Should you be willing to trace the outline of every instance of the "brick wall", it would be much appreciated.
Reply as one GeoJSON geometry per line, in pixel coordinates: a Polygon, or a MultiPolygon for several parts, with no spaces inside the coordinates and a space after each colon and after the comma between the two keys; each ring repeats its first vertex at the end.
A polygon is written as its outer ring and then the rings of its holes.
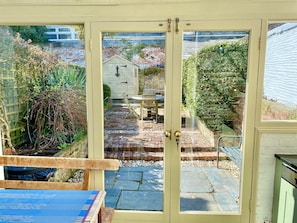
{"type": "Polygon", "coordinates": [[[256,214],[255,212],[256,223],[262,223],[266,220],[272,218],[272,211],[273,195],[274,181],[275,163],[275,159],[274,154],[291,153],[297,154],[297,134],[266,133],[262,133],[260,140],[260,145],[258,165],[257,171],[258,171],[257,183],[256,202],[256,214]]]}

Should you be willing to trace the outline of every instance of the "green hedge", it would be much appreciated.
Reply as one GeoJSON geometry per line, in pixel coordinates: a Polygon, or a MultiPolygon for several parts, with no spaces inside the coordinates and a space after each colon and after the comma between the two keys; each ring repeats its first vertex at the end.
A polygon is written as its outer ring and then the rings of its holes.
{"type": "Polygon", "coordinates": [[[106,98],[110,98],[111,96],[111,89],[108,85],[104,84],[103,85],[103,93],[104,101],[106,98]]]}
{"type": "Polygon", "coordinates": [[[232,123],[238,116],[238,112],[234,102],[238,100],[239,97],[245,93],[247,69],[248,51],[248,42],[244,40],[239,41],[222,43],[209,46],[202,49],[197,54],[184,61],[183,68],[183,103],[185,107],[198,117],[212,130],[221,130],[222,125],[226,124],[232,127],[232,123]]]}

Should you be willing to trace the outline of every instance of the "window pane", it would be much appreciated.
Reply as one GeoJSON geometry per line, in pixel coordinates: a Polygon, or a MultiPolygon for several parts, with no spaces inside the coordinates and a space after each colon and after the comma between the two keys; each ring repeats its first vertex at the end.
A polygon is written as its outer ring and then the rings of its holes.
{"type": "Polygon", "coordinates": [[[62,39],[60,40],[65,39],[71,39],[71,35],[69,34],[59,34],[59,39],[62,39]]]}
{"type": "Polygon", "coordinates": [[[102,61],[104,89],[104,96],[106,104],[105,108],[104,119],[105,123],[104,127],[105,137],[104,145],[105,153],[105,158],[118,158],[121,162],[119,171],[105,171],[105,189],[107,193],[104,205],[120,210],[147,211],[163,211],[163,179],[164,159],[163,161],[164,147],[164,124],[165,56],[165,33],[135,32],[125,33],[115,32],[111,33],[103,32],[102,61]]]}
{"type": "Polygon", "coordinates": [[[54,28],[47,28],[47,31],[50,32],[55,32],[57,30],[54,28]]]}
{"type": "Polygon", "coordinates": [[[297,65],[296,61],[297,57],[297,23],[270,23],[268,29],[267,39],[266,56],[264,76],[264,87],[262,105],[262,120],[297,120],[297,115],[296,107],[297,105],[297,65]]]}
{"type": "Polygon", "coordinates": [[[70,28],[62,27],[64,28],[59,28],[59,31],[62,32],[70,32],[70,28]]]}
{"type": "Polygon", "coordinates": [[[240,192],[241,166],[243,150],[242,141],[246,84],[249,37],[249,33],[244,31],[239,32],[229,31],[198,31],[184,33],[183,50],[182,103],[181,123],[182,127],[181,152],[180,207],[180,211],[240,212],[240,192]]]}
{"type": "MultiPolygon", "coordinates": [[[[84,47],[80,40],[73,41],[73,45],[62,46],[59,44],[52,44],[48,42],[46,34],[48,30],[45,26],[0,26],[0,101],[1,105],[0,112],[0,130],[3,130],[2,141],[2,145],[6,148],[14,146],[18,155],[39,155],[50,156],[55,154],[55,153],[71,149],[74,151],[77,149],[71,148],[72,144],[81,140],[87,142],[86,95],[86,84],[84,47]]],[[[86,156],[87,150],[87,146],[79,149],[84,150],[79,155],[86,156]]]]}

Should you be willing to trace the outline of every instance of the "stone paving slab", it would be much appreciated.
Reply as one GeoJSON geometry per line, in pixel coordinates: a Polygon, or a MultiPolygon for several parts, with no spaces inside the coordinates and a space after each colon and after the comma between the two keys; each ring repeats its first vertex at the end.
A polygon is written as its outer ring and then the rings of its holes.
{"type": "Polygon", "coordinates": [[[121,195],[121,191],[123,191],[119,189],[115,189],[111,188],[113,189],[106,189],[107,195],[108,196],[119,197],[121,195]]]}
{"type": "Polygon", "coordinates": [[[162,171],[163,169],[163,167],[159,166],[139,166],[133,167],[133,166],[131,167],[122,167],[121,166],[120,171],[138,172],[142,171],[144,172],[155,171],[159,170],[162,171]]]}
{"type": "Polygon", "coordinates": [[[220,211],[220,209],[217,202],[214,197],[212,193],[181,193],[181,211],[220,211]]]}
{"type": "MultiPolygon", "coordinates": [[[[239,182],[226,170],[213,167],[182,167],[181,172],[181,211],[189,210],[204,211],[214,211],[235,212],[239,210],[238,202],[239,186],[239,182]]],[[[153,210],[158,211],[162,210],[163,198],[163,169],[159,166],[149,166],[147,167],[121,167],[119,171],[105,171],[105,179],[107,195],[106,198],[106,206],[124,210],[153,210]]]]}
{"type": "Polygon", "coordinates": [[[146,190],[155,191],[163,191],[163,181],[164,183],[163,176],[163,170],[159,169],[154,169],[156,170],[150,170],[148,171],[143,173],[143,177],[142,182],[140,186],[140,190],[143,191],[148,191],[146,190]]]}
{"type": "Polygon", "coordinates": [[[156,211],[162,211],[163,207],[163,192],[149,191],[122,191],[122,194],[119,200],[117,207],[117,209],[128,210],[137,210],[156,211]]]}
{"type": "Polygon", "coordinates": [[[150,180],[148,181],[143,181],[143,182],[140,186],[139,190],[142,191],[163,191],[163,183],[161,183],[157,181],[150,180]]]}
{"type": "Polygon", "coordinates": [[[204,192],[205,193],[209,193],[213,192],[213,188],[208,178],[202,168],[197,167],[195,168],[194,169],[192,166],[191,171],[182,169],[181,176],[181,192],[184,193],[190,192],[193,193],[193,192],[200,193],[204,192]]]}
{"type": "Polygon", "coordinates": [[[118,181],[134,181],[141,182],[142,180],[143,171],[134,171],[132,172],[128,171],[124,171],[120,170],[117,175],[116,177],[118,181]]]}
{"type": "Polygon", "coordinates": [[[117,173],[116,171],[105,171],[105,188],[107,189],[112,188],[114,184],[116,179],[117,173]]]}
{"type": "Polygon", "coordinates": [[[124,190],[137,191],[139,190],[140,183],[136,181],[122,180],[120,181],[116,181],[113,188],[116,189],[124,190]]]}
{"type": "Polygon", "coordinates": [[[107,194],[106,195],[105,200],[105,204],[107,207],[116,208],[117,204],[121,194],[122,190],[118,189],[108,188],[108,189],[106,188],[105,190],[107,194]]]}
{"type": "Polygon", "coordinates": [[[220,192],[218,193],[214,193],[214,197],[219,206],[221,210],[221,211],[226,212],[234,212],[239,211],[239,206],[238,204],[233,198],[230,194],[229,192],[220,192]]]}
{"type": "Polygon", "coordinates": [[[210,167],[208,168],[204,168],[204,170],[213,187],[216,192],[229,191],[229,192],[232,197],[234,201],[237,201],[239,197],[239,189],[238,190],[234,190],[234,188],[239,188],[239,184],[239,180],[237,180],[232,176],[230,172],[227,171],[222,169],[218,169],[214,167],[210,167]]]}
{"type": "MultiPolygon", "coordinates": [[[[116,208],[119,198],[119,196],[106,196],[105,199],[105,203],[106,207],[116,208]]],[[[107,192],[108,194],[108,191],[107,192]]]]}
{"type": "Polygon", "coordinates": [[[143,173],[143,180],[162,180],[158,182],[161,183],[163,182],[163,170],[156,169],[154,170],[150,170],[143,173]]]}

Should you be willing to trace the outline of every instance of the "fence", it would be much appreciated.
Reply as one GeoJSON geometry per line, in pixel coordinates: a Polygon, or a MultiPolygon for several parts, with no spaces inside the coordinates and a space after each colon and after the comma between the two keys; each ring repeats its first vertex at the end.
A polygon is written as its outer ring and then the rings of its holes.
{"type": "MultiPolygon", "coordinates": [[[[13,145],[16,146],[22,144],[25,140],[24,128],[25,126],[21,119],[22,119],[21,110],[21,103],[19,99],[18,92],[19,89],[16,82],[13,77],[9,77],[10,73],[5,75],[5,73],[2,73],[0,77],[0,82],[1,88],[0,92],[2,105],[4,106],[5,112],[7,114],[0,114],[2,116],[6,115],[8,123],[10,130],[10,137],[13,145]]],[[[2,143],[4,146],[4,140],[6,139],[2,139],[2,143]]],[[[2,122],[0,126],[4,126],[2,124],[2,122]]]]}

